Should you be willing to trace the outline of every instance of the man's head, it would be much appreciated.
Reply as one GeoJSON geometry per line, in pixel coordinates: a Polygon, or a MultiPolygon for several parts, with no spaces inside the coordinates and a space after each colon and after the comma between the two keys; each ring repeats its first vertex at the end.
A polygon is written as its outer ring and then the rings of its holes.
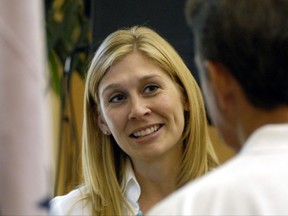
{"type": "MultiPolygon", "coordinates": [[[[230,76],[231,80],[227,79],[221,82],[229,82],[233,80],[243,94],[249,104],[257,109],[268,110],[272,110],[280,106],[288,106],[288,4],[288,0],[188,0],[186,10],[187,19],[193,31],[196,51],[196,57],[202,85],[207,85],[207,80],[211,80],[211,71],[220,69],[225,74],[230,76]]],[[[206,88],[202,86],[206,97],[211,101],[207,103],[209,112],[217,112],[212,108],[216,105],[221,107],[221,100],[216,99],[212,100],[206,88]]],[[[228,85],[232,83],[225,83],[228,85]]]]}

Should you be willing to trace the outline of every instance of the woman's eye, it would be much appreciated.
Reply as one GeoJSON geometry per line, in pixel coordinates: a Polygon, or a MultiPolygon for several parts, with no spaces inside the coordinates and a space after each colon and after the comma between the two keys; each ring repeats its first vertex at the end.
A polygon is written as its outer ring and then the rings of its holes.
{"type": "Polygon", "coordinates": [[[115,103],[120,102],[126,98],[124,95],[118,94],[119,95],[112,96],[109,100],[110,103],[115,103]]]}
{"type": "Polygon", "coordinates": [[[145,86],[144,92],[147,93],[153,93],[159,89],[159,86],[157,85],[150,85],[146,87],[145,86]]]}

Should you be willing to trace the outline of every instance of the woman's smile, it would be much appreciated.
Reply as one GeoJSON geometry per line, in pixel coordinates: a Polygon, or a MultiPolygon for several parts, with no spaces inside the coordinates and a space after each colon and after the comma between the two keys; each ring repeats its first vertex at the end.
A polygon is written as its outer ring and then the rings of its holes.
{"type": "Polygon", "coordinates": [[[145,129],[141,129],[137,131],[132,133],[130,136],[131,137],[135,138],[139,138],[150,135],[150,134],[154,133],[159,130],[159,128],[162,126],[158,124],[159,125],[150,126],[145,129]]]}

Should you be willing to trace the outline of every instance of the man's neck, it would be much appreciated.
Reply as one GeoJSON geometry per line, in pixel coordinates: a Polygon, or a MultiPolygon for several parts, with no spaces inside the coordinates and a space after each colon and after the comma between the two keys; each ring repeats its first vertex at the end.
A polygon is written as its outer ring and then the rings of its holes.
{"type": "Polygon", "coordinates": [[[245,115],[242,115],[242,119],[241,123],[238,128],[238,134],[241,143],[245,143],[248,138],[254,131],[263,126],[269,124],[279,124],[288,123],[288,106],[282,106],[269,110],[254,108],[254,107],[245,111],[245,115]]]}

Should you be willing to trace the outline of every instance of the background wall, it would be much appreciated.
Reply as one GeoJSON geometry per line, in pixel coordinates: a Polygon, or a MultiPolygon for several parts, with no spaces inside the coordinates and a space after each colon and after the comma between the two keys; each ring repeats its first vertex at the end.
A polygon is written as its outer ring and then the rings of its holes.
{"type": "Polygon", "coordinates": [[[195,67],[193,57],[194,59],[194,52],[191,32],[186,23],[184,11],[185,0],[128,0],[92,0],[91,9],[91,18],[93,30],[93,39],[92,50],[94,51],[106,36],[117,29],[134,25],[145,25],[151,27],[159,33],[170,42],[183,58],[197,80],[198,80],[198,74],[195,67]]]}

